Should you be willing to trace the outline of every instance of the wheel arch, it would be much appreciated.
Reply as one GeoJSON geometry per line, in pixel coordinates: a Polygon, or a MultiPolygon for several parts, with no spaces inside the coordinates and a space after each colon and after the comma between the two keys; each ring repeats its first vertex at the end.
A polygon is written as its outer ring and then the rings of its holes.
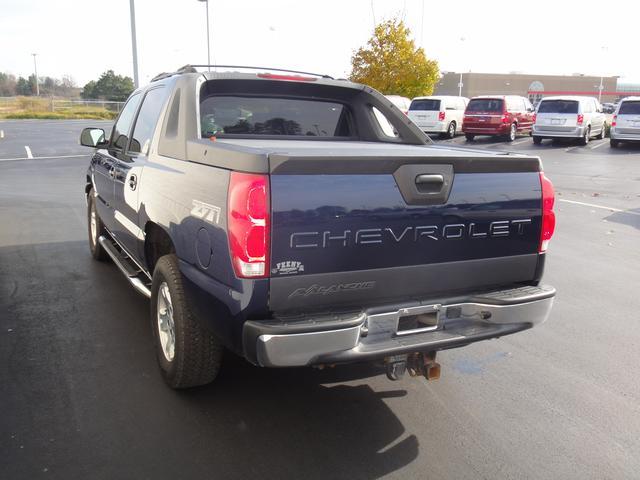
{"type": "Polygon", "coordinates": [[[152,274],[158,259],[165,255],[169,254],[176,253],[175,245],[168,231],[156,223],[149,221],[145,224],[144,231],[145,240],[144,243],[144,258],[146,266],[150,274],[152,274]]]}

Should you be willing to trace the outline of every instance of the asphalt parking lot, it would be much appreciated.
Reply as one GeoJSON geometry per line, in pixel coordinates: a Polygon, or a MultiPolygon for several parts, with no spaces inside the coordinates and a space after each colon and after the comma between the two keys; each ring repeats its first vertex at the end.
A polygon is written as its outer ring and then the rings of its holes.
{"type": "MultiPolygon", "coordinates": [[[[626,479],[640,477],[640,233],[640,146],[609,149],[608,139],[581,147],[567,142],[534,146],[529,137],[520,137],[511,145],[480,137],[472,146],[539,154],[556,189],[558,225],[548,255],[545,281],[559,290],[550,320],[537,329],[439,354],[443,377],[431,383],[409,377],[392,383],[372,367],[353,366],[327,370],[269,370],[256,368],[230,357],[215,385],[178,393],[165,387],[156,368],[146,299],[134,292],[113,265],[91,261],[86,238],[86,211],[83,192],[88,150],[76,144],[81,128],[103,122],[69,121],[2,121],[0,145],[0,479],[61,478],[404,478],[626,479]]],[[[436,142],[467,147],[463,137],[436,142]]]]}

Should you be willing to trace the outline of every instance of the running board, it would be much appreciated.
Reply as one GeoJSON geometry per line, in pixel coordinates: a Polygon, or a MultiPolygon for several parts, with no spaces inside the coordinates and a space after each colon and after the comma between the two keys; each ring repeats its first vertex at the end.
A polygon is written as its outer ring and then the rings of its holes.
{"type": "Polygon", "coordinates": [[[127,278],[132,286],[140,293],[149,298],[151,297],[150,284],[146,275],[130,258],[127,254],[123,251],[111,240],[104,236],[99,236],[98,242],[111,258],[119,269],[127,278]]]}

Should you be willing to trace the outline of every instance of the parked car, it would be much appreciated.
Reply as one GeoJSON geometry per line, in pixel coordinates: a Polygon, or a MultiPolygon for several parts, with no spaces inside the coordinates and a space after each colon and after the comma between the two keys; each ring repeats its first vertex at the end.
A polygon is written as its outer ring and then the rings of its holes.
{"type": "Polygon", "coordinates": [[[611,147],[616,148],[622,142],[636,142],[640,141],[640,96],[624,98],[619,104],[614,114],[611,125],[610,136],[610,143],[611,147]]]}
{"type": "Polygon", "coordinates": [[[211,383],[219,372],[224,351],[231,351],[262,367],[324,366],[356,362],[376,362],[386,367],[388,377],[395,381],[406,371],[431,379],[440,376],[435,352],[519,332],[546,320],[556,291],[541,284],[547,248],[555,226],[553,185],[544,175],[539,157],[438,147],[382,95],[368,86],[317,76],[276,73],[200,72],[187,66],[174,73],[160,75],[131,94],[108,137],[101,128],[86,128],[80,136],[81,144],[94,148],[84,184],[87,203],[88,245],[94,260],[112,259],[134,288],[150,299],[150,314],[157,360],[164,380],[172,389],[211,383]]]}
{"type": "Polygon", "coordinates": [[[606,117],[601,106],[595,97],[566,96],[556,96],[554,97],[547,97],[542,100],[537,110],[533,127],[533,143],[540,144],[545,138],[573,138],[578,139],[582,145],[586,145],[592,137],[605,138],[606,132],[606,117]]]}
{"type": "Polygon", "coordinates": [[[411,101],[409,98],[397,95],[386,95],[386,99],[387,98],[406,115],[408,114],[409,108],[411,101]]]}
{"type": "Polygon", "coordinates": [[[414,98],[411,102],[408,115],[415,124],[423,131],[428,134],[432,134],[436,133],[449,138],[454,138],[457,132],[461,129],[464,115],[465,109],[469,101],[467,97],[453,96],[425,96],[414,98]]]}
{"type": "Polygon", "coordinates": [[[613,114],[615,111],[617,106],[613,103],[602,103],[603,113],[608,114],[613,114]]]}
{"type": "Polygon", "coordinates": [[[518,133],[527,133],[531,131],[533,120],[534,108],[527,97],[507,95],[505,96],[481,96],[472,98],[466,108],[462,128],[467,141],[473,141],[476,135],[504,136],[509,141],[514,141],[518,133]]]}

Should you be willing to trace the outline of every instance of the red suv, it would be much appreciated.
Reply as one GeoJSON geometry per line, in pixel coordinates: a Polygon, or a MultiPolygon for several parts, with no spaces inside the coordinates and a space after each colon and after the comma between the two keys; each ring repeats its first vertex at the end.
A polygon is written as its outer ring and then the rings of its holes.
{"type": "Polygon", "coordinates": [[[504,136],[510,141],[515,140],[517,134],[521,132],[530,132],[535,119],[534,108],[527,98],[520,96],[479,96],[471,99],[466,108],[462,126],[462,130],[466,137],[467,141],[472,141],[476,135],[483,135],[504,136]]]}

